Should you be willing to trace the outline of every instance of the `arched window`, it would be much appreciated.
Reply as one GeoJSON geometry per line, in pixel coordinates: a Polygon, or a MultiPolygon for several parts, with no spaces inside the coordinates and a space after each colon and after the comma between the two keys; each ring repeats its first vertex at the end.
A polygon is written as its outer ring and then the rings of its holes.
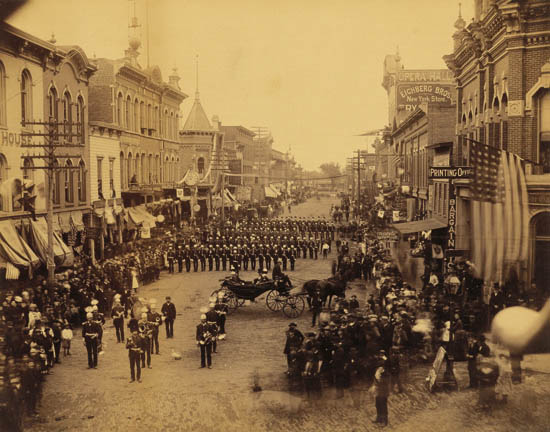
{"type": "Polygon", "coordinates": [[[65,92],[63,96],[63,110],[64,132],[67,136],[67,134],[69,135],[64,138],[68,141],[72,141],[72,135],[70,135],[72,132],[72,125],[71,127],[72,119],[72,106],[71,97],[69,93],[65,92]]]}
{"type": "Polygon", "coordinates": [[[59,165],[58,161],[54,161],[53,164],[54,169],[51,171],[52,191],[52,200],[54,204],[59,205],[60,203],[60,174],[59,165]]]}
{"type": "Polygon", "coordinates": [[[132,164],[132,153],[128,153],[127,164],[127,171],[128,187],[129,187],[134,183],[136,182],[134,178],[134,174],[132,164]]]}
{"type": "Polygon", "coordinates": [[[65,164],[66,168],[64,171],[64,177],[65,183],[64,187],[65,193],[65,203],[74,203],[74,191],[73,172],[72,168],[73,166],[72,161],[68,159],[65,164]]]}
{"type": "Polygon", "coordinates": [[[117,104],[117,121],[119,126],[124,126],[124,122],[123,113],[124,113],[123,108],[123,97],[122,93],[118,93],[117,104]]]}
{"type": "Polygon", "coordinates": [[[145,129],[147,128],[147,124],[145,104],[143,101],[140,104],[140,131],[141,133],[145,133],[145,129]]]}
{"type": "Polygon", "coordinates": [[[85,202],[86,200],[86,172],[85,165],[84,161],[81,160],[79,163],[79,168],[77,172],[77,182],[78,194],[78,198],[80,202],[85,202]]]}
{"type": "Polygon", "coordinates": [[[48,112],[49,118],[56,120],[58,119],[58,106],[57,93],[54,87],[51,87],[48,93],[48,112]]]}
{"type": "Polygon", "coordinates": [[[6,74],[4,66],[2,62],[0,62],[0,125],[6,125],[6,74]]]}
{"type": "MultiPolygon", "coordinates": [[[[0,184],[7,180],[8,170],[7,160],[5,156],[4,155],[0,153],[0,184]]],[[[6,201],[6,197],[2,195],[3,189],[0,189],[0,211],[6,211],[8,210],[7,205],[8,207],[8,203],[6,201]]]]}
{"type": "Polygon", "coordinates": [[[15,211],[21,211],[23,208],[22,204],[20,200],[23,196],[23,185],[21,180],[19,179],[15,179],[12,183],[12,192],[11,190],[12,196],[11,195],[12,205],[12,210],[15,211]]]}
{"type": "Polygon", "coordinates": [[[160,159],[159,155],[156,155],[155,160],[155,168],[154,179],[154,183],[160,183],[160,159]]]}
{"type": "Polygon", "coordinates": [[[136,179],[136,183],[138,184],[141,183],[140,170],[140,156],[137,154],[136,153],[134,164],[134,175],[136,179]]]}
{"type": "Polygon", "coordinates": [[[78,139],[80,139],[80,144],[84,145],[85,141],[85,136],[84,113],[84,100],[80,95],[77,100],[76,113],[76,119],[78,135],[78,139]]]}
{"type": "Polygon", "coordinates": [[[29,71],[26,69],[22,72],[21,77],[20,89],[21,91],[21,114],[23,123],[32,121],[32,79],[29,71]]]}
{"type": "Polygon", "coordinates": [[[139,132],[140,132],[140,113],[139,102],[137,98],[136,98],[134,102],[134,131],[139,132]]]}
{"type": "Polygon", "coordinates": [[[172,111],[170,114],[170,130],[169,134],[171,139],[173,139],[175,138],[174,131],[174,114],[172,111]]]}
{"type": "Polygon", "coordinates": [[[168,112],[165,108],[163,122],[163,129],[162,133],[164,138],[168,138],[169,129],[168,124],[169,126],[169,117],[168,112]]]}
{"type": "MultiPolygon", "coordinates": [[[[147,109],[147,128],[149,129],[153,129],[152,123],[153,125],[152,115],[153,117],[152,109],[152,105],[150,104],[148,104],[147,109]]],[[[150,135],[152,134],[148,131],[147,134],[150,135]]]]}
{"type": "Polygon", "coordinates": [[[153,164],[153,156],[150,154],[148,158],[148,174],[149,184],[152,184],[153,182],[153,169],[154,171],[153,164]]]}
{"type": "Polygon", "coordinates": [[[197,170],[199,174],[203,174],[204,173],[205,165],[205,161],[203,157],[199,157],[197,161],[197,170]]]}
{"type": "Polygon", "coordinates": [[[154,113],[154,126],[153,126],[155,130],[154,134],[155,136],[159,136],[159,107],[157,106],[155,106],[154,113]]]}
{"type": "Polygon", "coordinates": [[[141,156],[141,182],[143,183],[147,183],[147,160],[144,153],[142,153],[141,156]]]}
{"type": "Polygon", "coordinates": [[[126,128],[131,130],[132,129],[131,124],[132,120],[131,113],[131,106],[132,104],[130,96],[128,95],[126,100],[125,109],[125,124],[126,128]]]}
{"type": "Polygon", "coordinates": [[[32,159],[30,158],[25,158],[23,161],[23,179],[26,180],[34,181],[34,170],[32,169],[33,165],[32,159]]]}
{"type": "Polygon", "coordinates": [[[121,188],[124,189],[126,188],[127,180],[127,173],[125,172],[127,164],[126,163],[124,157],[124,153],[120,151],[120,174],[121,188]]]}

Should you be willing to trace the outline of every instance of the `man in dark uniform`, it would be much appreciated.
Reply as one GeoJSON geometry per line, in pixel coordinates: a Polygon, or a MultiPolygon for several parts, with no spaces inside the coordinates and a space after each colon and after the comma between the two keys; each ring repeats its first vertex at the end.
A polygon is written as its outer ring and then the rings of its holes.
{"type": "MultiPolygon", "coordinates": [[[[172,246],[171,245],[167,253],[167,257],[169,270],[169,273],[174,273],[174,263],[176,256],[176,254],[175,254],[172,246]]],[[[179,268],[180,273],[182,267],[178,260],[179,268]]]]}
{"type": "Polygon", "coordinates": [[[242,257],[243,267],[246,272],[248,270],[249,262],[249,257],[250,259],[248,247],[245,245],[243,248],[242,253],[242,257]]]}
{"type": "Polygon", "coordinates": [[[143,339],[139,336],[137,328],[133,330],[131,337],[127,339],[126,343],[126,347],[129,351],[129,357],[131,374],[131,378],[130,382],[134,382],[136,378],[136,368],[137,370],[137,378],[138,382],[141,382],[141,372],[140,357],[143,351],[143,339]]]}
{"type": "Polygon", "coordinates": [[[265,258],[265,269],[266,267],[269,271],[271,268],[271,261],[272,257],[269,250],[268,249],[265,253],[264,260],[265,258]]]}
{"type": "Polygon", "coordinates": [[[214,254],[215,270],[218,271],[220,270],[220,247],[217,246],[214,250],[214,254]]]}
{"type": "Polygon", "coordinates": [[[166,338],[173,338],[173,324],[176,318],[176,310],[175,306],[171,301],[171,297],[167,296],[165,299],[166,301],[161,308],[161,312],[164,317],[165,326],[166,328],[166,338]]]}
{"type": "Polygon", "coordinates": [[[141,318],[138,323],[138,330],[142,339],[143,343],[143,352],[141,353],[141,357],[142,367],[145,368],[145,362],[147,359],[147,367],[151,369],[151,340],[152,330],[148,321],[146,312],[141,313],[141,318]]]}
{"type": "Polygon", "coordinates": [[[199,258],[199,252],[195,247],[192,252],[193,270],[195,272],[199,271],[198,270],[199,258]]]}
{"type": "Polygon", "coordinates": [[[212,352],[217,354],[217,347],[218,325],[218,315],[215,310],[215,303],[209,303],[209,310],[206,314],[207,324],[210,326],[212,335],[212,352]]]}
{"type": "Polygon", "coordinates": [[[197,325],[196,332],[196,338],[197,344],[200,348],[201,358],[201,364],[200,368],[204,368],[208,363],[208,369],[212,368],[211,354],[212,348],[212,335],[210,326],[206,323],[206,315],[202,313],[201,317],[201,322],[197,325]]]}
{"type": "Polygon", "coordinates": [[[226,336],[225,330],[225,326],[226,316],[228,312],[228,307],[225,301],[224,293],[219,291],[217,300],[214,309],[218,315],[219,337],[218,335],[219,340],[224,340],[226,336]]]}
{"type": "Polygon", "coordinates": [[[263,269],[264,267],[264,256],[262,248],[263,248],[262,244],[260,244],[260,245],[257,252],[258,263],[258,267],[259,269],[263,269]]]}
{"type": "Polygon", "coordinates": [[[212,271],[213,269],[214,251],[212,246],[210,245],[207,252],[208,268],[209,271],[212,271]]]}
{"type": "Polygon", "coordinates": [[[117,343],[123,343],[125,338],[124,335],[124,309],[121,304],[119,299],[117,298],[111,312],[111,316],[113,319],[113,323],[115,328],[117,339],[117,343]]]}
{"type": "Polygon", "coordinates": [[[221,250],[222,272],[227,270],[227,252],[226,247],[224,244],[224,249],[221,250]]]}
{"type": "Polygon", "coordinates": [[[300,348],[304,339],[303,335],[297,328],[297,323],[290,323],[289,328],[286,332],[286,340],[285,347],[283,352],[287,357],[287,361],[288,369],[286,373],[289,374],[292,360],[291,355],[291,351],[298,351],[300,348]]]}
{"type": "Polygon", "coordinates": [[[190,246],[186,246],[185,250],[183,254],[184,260],[185,260],[185,264],[186,272],[190,272],[191,266],[191,251],[189,247],[190,246]]]}
{"type": "Polygon", "coordinates": [[[199,260],[200,260],[201,271],[204,272],[206,269],[206,255],[207,253],[205,248],[203,247],[201,247],[198,251],[199,260]]]}
{"type": "Polygon", "coordinates": [[[162,317],[156,310],[156,305],[152,303],[149,311],[147,314],[147,319],[152,332],[151,335],[151,352],[155,351],[155,355],[159,355],[159,339],[158,341],[159,328],[162,323],[162,317]]]}
{"type": "Polygon", "coordinates": [[[97,369],[98,359],[98,342],[101,336],[102,330],[100,325],[93,320],[94,316],[90,311],[86,314],[87,320],[82,327],[82,335],[87,350],[88,358],[88,367],[89,369],[93,368],[97,369]]]}
{"type": "Polygon", "coordinates": [[[280,258],[279,258],[282,262],[282,269],[283,271],[287,271],[287,260],[286,249],[283,249],[280,253],[280,258]]]}
{"type": "Polygon", "coordinates": [[[255,271],[256,267],[256,258],[257,258],[256,254],[257,254],[256,248],[257,247],[253,246],[252,247],[250,250],[249,256],[251,268],[252,271],[255,271]]]}
{"type": "Polygon", "coordinates": [[[291,246],[291,248],[289,251],[288,255],[288,259],[290,263],[290,270],[293,271],[295,270],[296,252],[296,250],[294,246],[291,246]]]}

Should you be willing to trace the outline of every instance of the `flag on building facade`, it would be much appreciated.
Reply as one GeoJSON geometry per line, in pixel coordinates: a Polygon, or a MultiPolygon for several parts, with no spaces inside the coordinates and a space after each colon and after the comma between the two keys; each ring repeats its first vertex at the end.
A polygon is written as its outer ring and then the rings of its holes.
{"type": "Polygon", "coordinates": [[[500,282],[504,280],[510,265],[527,259],[528,227],[528,200],[524,169],[519,156],[502,150],[475,142],[470,142],[470,160],[474,173],[471,186],[472,196],[471,208],[472,242],[472,260],[475,265],[476,277],[491,282],[500,282]]]}

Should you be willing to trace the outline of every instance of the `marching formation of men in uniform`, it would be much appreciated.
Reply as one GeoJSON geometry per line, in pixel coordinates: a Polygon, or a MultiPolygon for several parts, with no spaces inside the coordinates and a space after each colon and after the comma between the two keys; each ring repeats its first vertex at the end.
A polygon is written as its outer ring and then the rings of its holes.
{"type": "Polygon", "coordinates": [[[321,219],[288,218],[283,220],[253,221],[246,221],[221,228],[217,227],[204,231],[199,236],[186,239],[182,237],[176,238],[167,253],[167,258],[169,273],[183,272],[184,267],[186,272],[211,271],[226,271],[232,266],[246,271],[266,268],[270,270],[272,266],[278,259],[282,262],[282,271],[294,271],[297,258],[317,259],[322,252],[325,244],[327,252],[331,248],[336,229],[334,224],[321,219]]]}

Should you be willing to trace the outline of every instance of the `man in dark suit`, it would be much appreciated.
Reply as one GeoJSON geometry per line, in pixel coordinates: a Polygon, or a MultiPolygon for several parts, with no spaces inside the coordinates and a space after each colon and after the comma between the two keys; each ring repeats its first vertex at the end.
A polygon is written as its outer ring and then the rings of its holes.
{"type": "Polygon", "coordinates": [[[82,329],[82,337],[84,338],[85,344],[87,350],[88,358],[88,367],[89,369],[93,368],[97,369],[98,359],[98,342],[101,338],[102,334],[102,330],[100,325],[93,320],[94,316],[91,312],[87,312],[87,321],[83,324],[82,329]]]}
{"type": "Polygon", "coordinates": [[[209,369],[213,368],[212,367],[212,362],[211,358],[212,350],[212,341],[213,337],[212,330],[211,326],[206,322],[206,315],[202,313],[201,318],[201,322],[197,325],[196,332],[196,338],[197,344],[200,348],[201,358],[201,364],[200,368],[204,368],[207,364],[209,369]]]}
{"type": "Polygon", "coordinates": [[[161,312],[164,317],[165,324],[166,330],[166,338],[173,338],[173,324],[176,318],[176,310],[175,305],[171,302],[171,298],[167,295],[166,300],[161,309],[161,312]]]}

